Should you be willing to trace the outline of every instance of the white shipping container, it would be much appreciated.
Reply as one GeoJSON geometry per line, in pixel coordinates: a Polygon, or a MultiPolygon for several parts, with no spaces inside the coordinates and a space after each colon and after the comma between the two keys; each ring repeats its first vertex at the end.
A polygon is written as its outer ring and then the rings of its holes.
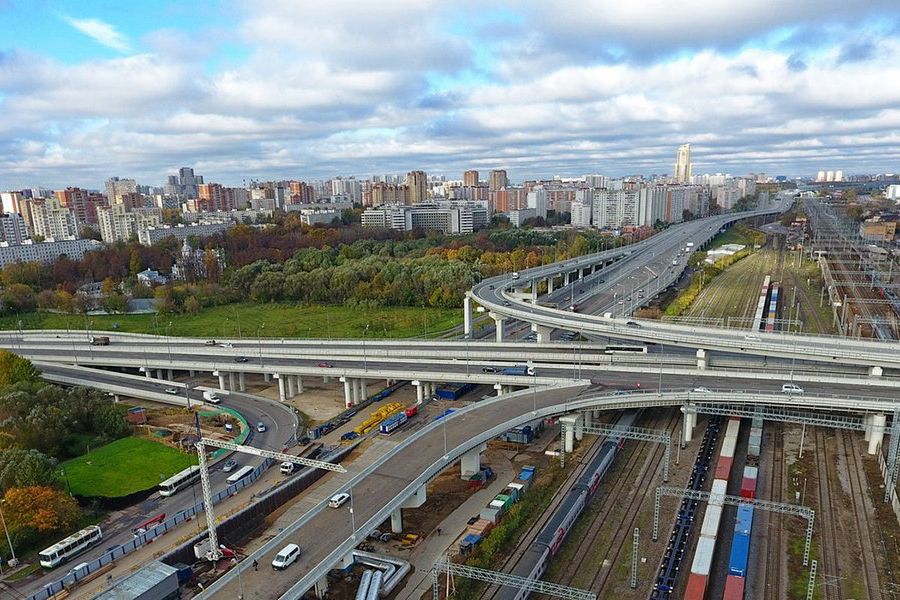
{"type": "Polygon", "coordinates": [[[758,473],[758,467],[752,466],[745,466],[744,471],[744,478],[757,479],[758,473]]]}
{"type": "Polygon", "coordinates": [[[715,479],[713,482],[710,494],[709,506],[715,505],[720,506],[723,504],[723,498],[726,493],[727,487],[727,481],[720,479],[715,479]]]}
{"type": "Polygon", "coordinates": [[[494,509],[501,511],[502,511],[504,507],[504,503],[498,500],[494,500],[489,504],[489,508],[494,509]]]}
{"type": "Polygon", "coordinates": [[[712,559],[715,548],[716,538],[701,535],[697,544],[691,569],[691,573],[704,576],[708,576],[710,572],[712,559]]]}
{"type": "Polygon", "coordinates": [[[508,487],[517,489],[521,492],[524,492],[525,487],[522,483],[511,482],[508,486],[508,487]]]}
{"type": "Polygon", "coordinates": [[[723,507],[718,505],[708,505],[704,517],[701,529],[701,535],[715,537],[717,534],[722,513],[723,507]]]}

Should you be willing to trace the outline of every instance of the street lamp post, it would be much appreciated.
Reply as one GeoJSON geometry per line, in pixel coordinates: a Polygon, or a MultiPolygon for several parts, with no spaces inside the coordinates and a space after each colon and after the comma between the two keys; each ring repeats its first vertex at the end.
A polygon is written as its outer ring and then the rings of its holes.
{"type": "Polygon", "coordinates": [[[263,365],[261,349],[261,340],[260,333],[263,328],[264,330],[265,324],[261,323],[257,328],[256,336],[258,341],[259,363],[262,368],[263,365]]]}
{"type": "Polygon", "coordinates": [[[11,558],[8,563],[11,567],[15,567],[19,562],[15,555],[15,554],[10,534],[9,533],[2,510],[2,505],[4,501],[0,501],[0,517],[8,543],[10,550],[11,558]]]}
{"type": "Polygon", "coordinates": [[[366,343],[367,333],[371,323],[367,323],[367,325],[364,331],[363,345],[364,355],[364,370],[366,371],[368,370],[367,363],[367,358],[366,343]]]}
{"type": "Polygon", "coordinates": [[[166,334],[166,338],[168,357],[171,365],[172,359],[171,349],[170,342],[169,331],[172,325],[172,321],[169,321],[165,328],[166,334]]]}

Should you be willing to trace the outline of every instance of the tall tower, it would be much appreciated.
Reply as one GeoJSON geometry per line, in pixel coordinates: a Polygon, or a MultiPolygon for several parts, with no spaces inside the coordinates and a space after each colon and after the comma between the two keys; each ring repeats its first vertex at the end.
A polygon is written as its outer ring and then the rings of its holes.
{"type": "Polygon", "coordinates": [[[426,199],[426,173],[423,171],[412,171],[407,174],[408,202],[410,204],[418,204],[424,202],[426,199]]]}
{"type": "Polygon", "coordinates": [[[509,186],[507,174],[505,170],[492,170],[490,173],[489,190],[495,191],[509,186]]]}
{"type": "Polygon", "coordinates": [[[477,187],[479,184],[479,172],[476,170],[468,170],[464,172],[463,181],[464,186],[469,187],[477,187]]]}
{"type": "Polygon", "coordinates": [[[690,144],[685,144],[680,146],[679,146],[676,157],[674,176],[677,182],[689,183],[692,175],[691,150],[690,144]]]}

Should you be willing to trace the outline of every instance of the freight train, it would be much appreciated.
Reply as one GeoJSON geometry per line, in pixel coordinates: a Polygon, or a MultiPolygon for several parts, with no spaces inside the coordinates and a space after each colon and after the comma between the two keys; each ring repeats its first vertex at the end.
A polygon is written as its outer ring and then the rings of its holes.
{"type": "MultiPolygon", "coordinates": [[[[529,579],[540,579],[561,546],[567,534],[592,498],[597,488],[604,477],[617,453],[624,446],[624,438],[617,435],[606,437],[597,454],[566,495],[534,541],[525,552],[512,572],[513,575],[529,579]]],[[[523,600],[530,595],[530,591],[504,585],[497,596],[498,600],[523,600]]],[[[638,411],[626,411],[617,422],[619,427],[631,427],[636,419],[638,411]]]]}
{"type": "Polygon", "coordinates": [[[778,299],[779,297],[779,290],[780,286],[779,283],[773,283],[772,286],[768,309],[766,317],[765,330],[767,332],[774,332],[776,323],[778,299]]]}

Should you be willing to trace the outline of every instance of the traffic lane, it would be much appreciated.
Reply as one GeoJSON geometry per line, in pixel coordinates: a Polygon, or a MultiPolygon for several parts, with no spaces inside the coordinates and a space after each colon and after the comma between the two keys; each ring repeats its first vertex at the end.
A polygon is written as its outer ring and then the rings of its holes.
{"type": "MultiPolygon", "coordinates": [[[[290,534],[287,539],[270,552],[253,552],[245,561],[257,560],[263,568],[260,572],[246,570],[241,572],[241,581],[231,581],[217,593],[217,597],[237,597],[242,583],[244,598],[277,598],[286,592],[298,578],[324,560],[331,551],[351,536],[350,502],[340,509],[324,508],[312,519],[290,534]],[[293,566],[283,571],[269,571],[271,562],[279,549],[288,543],[297,543],[303,552],[298,562],[300,566],[293,566]]],[[[352,491],[354,515],[357,526],[361,526],[394,498],[432,464],[445,454],[444,435],[431,435],[419,439],[386,461],[376,472],[362,480],[352,491]]],[[[500,402],[495,405],[486,405],[474,415],[464,414],[444,421],[448,449],[468,442],[473,431],[487,430],[512,418],[517,414],[525,414],[533,409],[531,404],[526,408],[515,402],[500,402]]],[[[557,404],[573,397],[571,390],[550,390],[542,392],[538,406],[557,404]]],[[[359,535],[367,535],[368,531],[361,531],[359,535]]]]}

